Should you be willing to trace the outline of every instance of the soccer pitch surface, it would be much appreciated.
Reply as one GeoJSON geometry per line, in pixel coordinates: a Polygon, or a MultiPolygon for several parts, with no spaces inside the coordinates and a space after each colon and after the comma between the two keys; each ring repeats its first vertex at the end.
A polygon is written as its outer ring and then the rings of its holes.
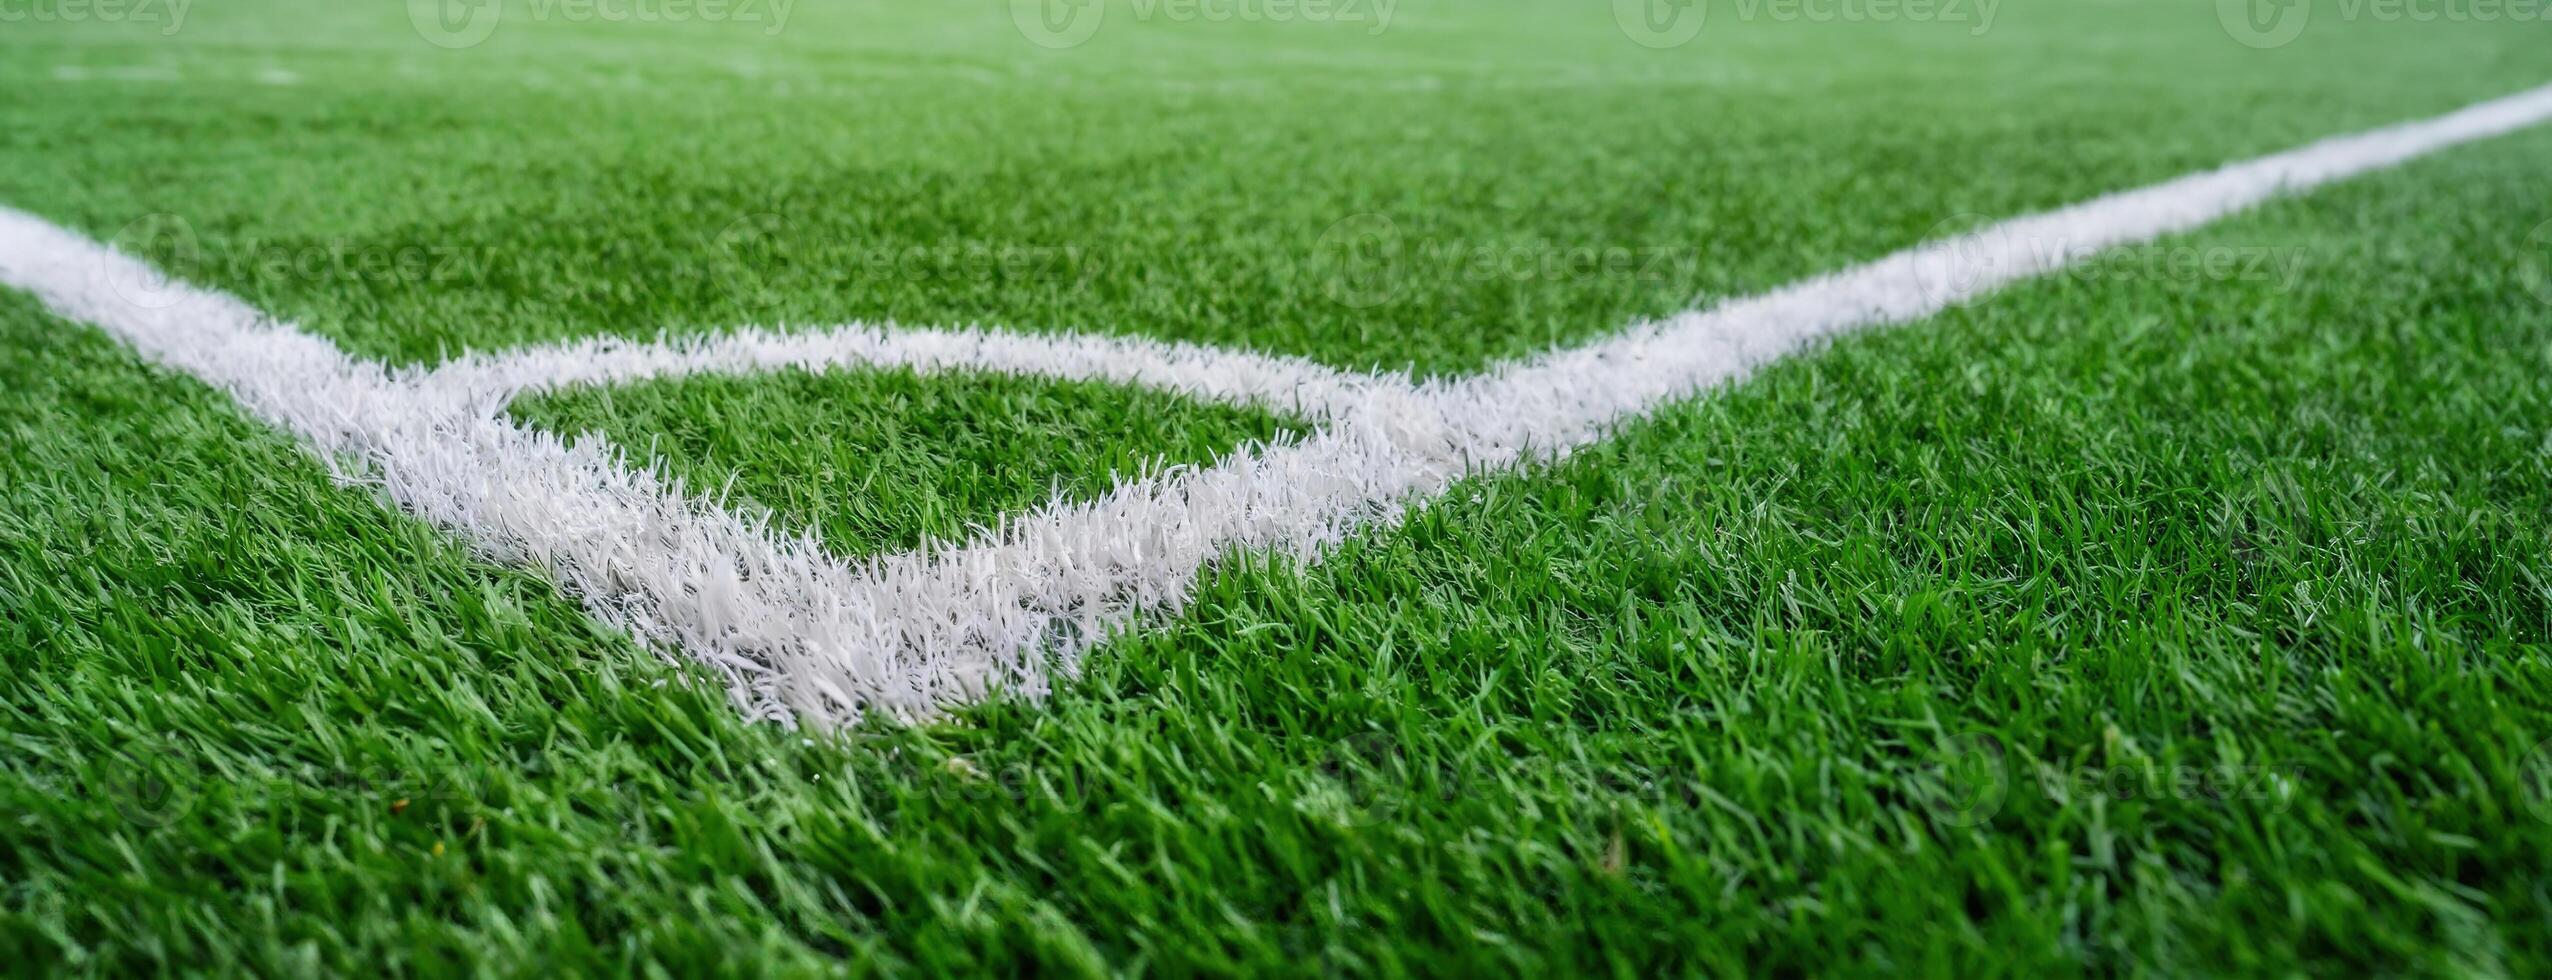
{"type": "Polygon", "coordinates": [[[873,972],[2545,973],[2552,957],[2552,100],[2552,28],[2532,3],[1445,2],[343,3],[0,0],[0,931],[0,961],[47,970],[873,972]]]}

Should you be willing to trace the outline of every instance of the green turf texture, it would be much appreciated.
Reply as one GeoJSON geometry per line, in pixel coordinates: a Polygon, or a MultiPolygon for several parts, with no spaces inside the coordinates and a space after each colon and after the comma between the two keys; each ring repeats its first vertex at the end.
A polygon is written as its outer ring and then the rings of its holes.
{"type": "Polygon", "coordinates": [[[1092,500],[1118,483],[1177,465],[1203,465],[1243,447],[1269,442],[1300,431],[1265,413],[1111,385],[972,374],[921,376],[910,371],[806,372],[795,370],[574,389],[517,402],[510,411],[527,424],[577,438],[591,432],[631,451],[641,466],[655,461],[692,491],[724,499],[732,509],[773,516],[783,534],[812,530],[838,554],[909,550],[930,541],[959,542],[1005,518],[1054,502],[1092,500]]]}
{"type": "MultiPolygon", "coordinates": [[[[1210,576],[1187,613],[1093,653],[1086,677],[1043,704],[993,703],[932,726],[822,736],[741,722],[718,686],[594,625],[534,572],[489,564],[351,487],[212,393],[8,294],[0,317],[0,962],[69,971],[835,971],[1645,972],[2543,974],[2552,961],[2552,386],[2552,242],[2536,132],[2334,188],[2174,241],[2295,275],[2189,276],[2132,255],[1777,366],[1547,468],[1483,479],[1310,569],[1260,560],[1210,576]]],[[[1780,282],[1969,222],[2552,78],[2539,30],[2321,22],[2291,48],[2252,53],[2217,34],[2210,4],[2006,8],[1994,32],[1736,23],[1679,52],[1619,54],[1608,13],[1414,18],[1378,39],[1116,27],[1071,53],[997,47],[1004,18],[945,23],[920,7],[809,11],[777,38],[512,22],[487,47],[451,54],[380,31],[377,8],[199,8],[183,34],[53,29],[0,34],[0,198],[104,234],[167,211],[198,236],[171,264],[383,357],[589,333],[870,318],[1141,332],[1452,371],[1708,295],[1780,282]],[[1664,244],[1686,271],[1659,285],[1333,264],[1318,236],[1368,209],[1461,243],[1664,244]],[[842,271],[874,242],[1102,245],[1113,261],[1036,283],[842,271]],[[259,267],[304,245],[365,255],[414,244],[500,265],[446,279],[259,267]],[[55,78],[57,64],[161,65],[194,83],[55,78]],[[255,82],[267,61],[292,66],[300,86],[255,82]]],[[[620,387],[525,407],[743,493],[842,543],[904,541],[1156,453],[1193,460],[1275,424],[1096,389],[865,374],[620,387]],[[982,446],[1138,431],[973,487],[962,455],[861,455],[892,424],[1032,404],[1037,424],[978,418],[982,446]],[[854,471],[947,509],[861,518],[827,502],[854,471]]]]}
{"type": "Polygon", "coordinates": [[[142,370],[102,339],[10,306],[0,546],[12,663],[0,685],[12,750],[0,766],[1,955],[70,965],[657,964],[678,970],[729,961],[929,968],[1012,964],[1416,970],[1691,963],[1765,968],[2535,971],[2545,966],[2552,816],[2527,789],[2552,726],[2545,360],[2552,343],[2534,209],[2539,133],[2280,205],[2190,240],[2305,256],[2302,284],[2089,277],[2036,284],[1927,324],[1854,340],[1647,423],[1554,469],[1484,480],[1314,569],[1220,573],[1175,626],[1102,650],[1085,682],[1042,706],[994,705],[933,727],[818,741],[735,720],[720,695],[597,633],[529,576],[465,561],[185,382],[142,370]],[[1966,764],[1999,745],[2002,791],[1966,764]]]}
{"type": "Polygon", "coordinates": [[[1654,51],[1625,39],[1609,1],[1405,0],[1379,35],[1358,24],[1222,24],[1136,20],[1122,0],[1087,45],[1050,51],[1020,37],[1005,0],[798,3],[788,24],[535,20],[522,2],[484,45],[450,51],[421,42],[398,3],[199,3],[174,37],[149,24],[53,25],[0,38],[0,200],[135,244],[192,279],[225,288],[373,355],[408,361],[556,337],[865,321],[1137,333],[1308,355],[1340,365],[1462,372],[1724,296],[1751,294],[1973,224],[2381,123],[2433,114],[2552,78],[2542,24],[2383,24],[2323,13],[2292,46],[2259,52],[2229,39],[2212,4],[2010,0],[1981,35],[1976,22],[1810,23],[1736,17],[1725,0],[1690,46],[1654,51]],[[1577,265],[1576,249],[1625,262],[1577,265]]]}

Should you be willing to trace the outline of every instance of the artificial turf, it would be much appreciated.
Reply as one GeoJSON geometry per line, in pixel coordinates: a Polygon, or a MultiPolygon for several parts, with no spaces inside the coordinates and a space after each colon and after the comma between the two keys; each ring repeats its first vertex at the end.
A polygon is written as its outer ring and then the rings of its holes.
{"type": "Polygon", "coordinates": [[[2368,126],[2434,114],[2552,78],[2540,24],[2377,22],[2325,13],[2288,47],[2257,51],[2228,38],[2214,3],[2003,2],[1984,20],[1783,21],[1702,5],[1710,27],[1686,46],[1656,50],[1626,40],[1612,3],[1405,0],[1380,34],[1354,23],[1139,20],[1118,0],[1087,44],[1054,51],[1024,40],[1005,2],[798,3],[787,23],[581,21],[518,2],[485,43],[452,51],[424,42],[399,3],[199,3],[173,36],[149,24],[55,24],[0,37],[0,201],[136,247],[192,280],[228,290],[370,355],[404,361],[559,337],[868,321],[1146,334],[1306,355],[1340,365],[1458,373],[1725,296],[1755,293],[1966,226],[2368,126]]]}
{"type": "Polygon", "coordinates": [[[900,370],[710,376],[582,388],[522,400],[510,410],[528,424],[576,438],[590,433],[663,465],[667,475],[749,511],[771,514],[785,533],[811,530],[840,554],[909,550],[930,541],[955,542],[1050,502],[1093,499],[1121,481],[1159,473],[1167,467],[1204,465],[1240,447],[1265,444],[1299,430],[1268,413],[1120,386],[979,374],[925,375],[900,370]]]}
{"type": "MultiPolygon", "coordinates": [[[[9,294],[0,313],[0,961],[56,970],[937,971],[984,968],[1298,972],[2539,973],[2552,968],[2552,478],[2552,261],[2539,173],[2552,133],[2456,150],[1781,364],[1546,467],[1481,478],[1310,568],[1248,555],[1205,579],[1191,608],[1095,651],[1082,678],[1040,704],[996,701],[931,725],[822,734],[742,721],[715,683],[601,629],[532,571],[492,565],[377,502],[210,392],[9,294]]],[[[1556,14],[1423,18],[1281,85],[1310,42],[1150,24],[1115,54],[1084,47],[1017,70],[1052,85],[944,89],[982,38],[887,13],[927,56],[801,27],[763,43],[534,22],[468,53],[284,42],[220,11],[175,40],[0,37],[0,69],[50,86],[0,85],[0,197],[104,234],[163,210],[198,237],[162,258],[381,357],[576,333],[875,316],[1148,332],[1445,370],[1869,255],[1974,209],[1997,215],[2541,81],[2540,33],[2335,23],[2278,52],[2233,46],[2196,6],[2011,8],[1986,36],[1745,23],[1634,78],[1534,87],[1480,56],[1554,67],[1599,49],[1556,14]],[[1491,281],[1404,265],[1349,269],[1366,303],[1267,270],[1318,266],[1319,215],[1366,194],[1459,243],[1665,243],[1693,260],[1655,289],[1563,276],[1491,281]],[[1137,256],[1045,290],[840,276],[852,248],[954,235],[1099,242],[1137,256]],[[419,244],[525,264],[451,278],[259,269],[272,243],[419,244]],[[663,93],[735,66],[806,85],[811,103],[663,93]],[[107,67],[151,57],[237,86],[50,72],[45,59],[107,67]],[[720,236],[759,196],[787,202],[795,231],[720,236]],[[679,288],[697,241],[750,243],[679,288]],[[1878,62],[1806,68],[1778,57],[1860,46],[1878,62]],[[2093,86],[2129,65],[2176,66],[2123,93],[2093,86]],[[254,82],[253,67],[281,57],[303,84],[254,82]],[[1181,87],[1224,58],[1238,84],[1181,87]],[[1949,85],[1858,89],[1909,72],[1949,85]],[[491,99],[538,67],[550,87],[491,99]]],[[[1278,424],[1107,389],[876,373],[668,383],[575,393],[521,410],[726,482],[851,551],[908,542],[1155,453],[1196,460],[1278,424]],[[982,485],[986,456],[900,451],[879,478],[929,504],[866,514],[830,504],[887,428],[957,429],[985,453],[1045,443],[982,485]]],[[[370,12],[319,20],[366,39],[370,12]]]]}

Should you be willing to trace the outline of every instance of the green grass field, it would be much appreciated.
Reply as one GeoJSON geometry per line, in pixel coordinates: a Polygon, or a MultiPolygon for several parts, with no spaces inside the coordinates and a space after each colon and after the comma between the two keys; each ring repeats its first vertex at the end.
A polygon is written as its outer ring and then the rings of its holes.
{"type": "MultiPolygon", "coordinates": [[[[547,579],[389,508],[214,390],[0,289],[0,961],[42,972],[1255,973],[2544,974],[2552,964],[2552,135],[2535,130],[2411,162],[1779,363],[1556,462],[1481,476],[1315,563],[1243,553],[1203,578],[1189,607],[1111,640],[1050,698],[995,698],[926,724],[794,729],[737,714],[717,678],[601,625],[547,579]]],[[[1794,281],[1983,223],[2552,82],[2552,31],[2539,20],[2405,21],[2324,4],[2291,43],[2253,48],[2208,3],[2012,1],[1955,18],[1793,19],[1719,0],[1692,41],[1652,48],[1602,3],[1405,1],[1352,22],[1218,22],[1116,1],[1078,46],[1043,46],[1000,2],[765,5],[754,21],[583,18],[558,2],[509,5],[478,44],[437,45],[430,5],[200,2],[178,17],[0,23],[0,202],[92,234],[372,357],[410,364],[564,338],[881,322],[1151,336],[1447,376],[1794,281]]],[[[567,391],[512,406],[532,426],[592,433],[851,559],[952,539],[1038,504],[1298,432],[1299,420],[1100,384],[853,371],[706,377],[567,391]]]]}

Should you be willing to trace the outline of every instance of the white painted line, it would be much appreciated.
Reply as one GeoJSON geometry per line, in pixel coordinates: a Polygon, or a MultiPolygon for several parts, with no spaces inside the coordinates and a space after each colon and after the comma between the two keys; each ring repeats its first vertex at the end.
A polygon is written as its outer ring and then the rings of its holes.
{"type": "Polygon", "coordinates": [[[1730,377],[1820,338],[1870,326],[1917,319],[2016,281],[2064,269],[2102,251],[2196,228],[2275,197],[2392,166],[2429,153],[2539,124],[2552,116],[2552,84],[2433,118],[2324,140],[2300,148],[2008,221],[1754,297],[1637,326],[1611,339],[1505,368],[1472,384],[1481,404],[1520,406],[1477,431],[1483,441],[1560,447],[1583,443],[1617,420],[1730,377]]]}
{"type": "MultiPolygon", "coordinates": [[[[860,649],[829,646],[823,633],[832,594],[852,579],[847,568],[809,541],[781,539],[622,462],[606,445],[564,443],[553,435],[517,427],[500,415],[473,413],[441,391],[395,381],[381,365],[352,360],[326,340],[273,321],[229,297],[168,280],[136,260],[30,215],[0,207],[0,281],[28,290],[64,317],[94,323],[158,362],[233,394],[252,413],[309,441],[342,482],[372,485],[396,506],[462,534],[494,559],[540,567],[603,620],[717,668],[742,709],[765,718],[845,718],[858,706],[916,714],[925,692],[945,700],[948,689],[896,684],[894,664],[858,660],[860,649]],[[871,690],[832,692],[822,682],[784,682],[805,657],[819,657],[826,669],[886,680],[871,690]]],[[[954,676],[960,669],[943,661],[941,675],[954,676]]]]}
{"type": "Polygon", "coordinates": [[[1826,336],[1914,319],[2112,248],[2199,226],[2267,199],[2552,119],[2552,85],[2435,118],[2338,139],[2013,221],[1706,311],[1689,313],[1471,379],[1423,383],[1338,373],[1292,361],[1163,345],[1131,363],[1110,363],[1123,341],[1038,341],[963,331],[899,335],[855,327],[798,340],[761,334],[654,347],[605,341],[394,376],[218,294],[159,280],[143,264],[30,216],[0,208],[0,281],[32,291],[64,316],[98,324],[151,357],[232,393],[254,413],[307,439],[349,480],[373,483],[396,505],[466,535],[490,555],[540,566],[603,619],[716,667],[749,712],[830,725],[875,712],[919,719],[1001,687],[1036,695],[1094,644],[1138,615],[1178,609],[1203,570],[1232,549],[1268,549],[1311,558],[1359,527],[1386,522],[1465,475],[1564,453],[1659,405],[1731,379],[1826,336]],[[1149,384],[1263,404],[1290,396],[1321,408],[1322,426],[1304,441],[1237,453],[1217,465],[1139,478],[1088,504],[1048,506],[958,547],[930,547],[853,568],[806,539],[784,539],[624,463],[601,444],[572,445],[507,422],[496,407],[525,388],[697,371],[881,363],[993,370],[1149,384]]]}
{"type": "Polygon", "coordinates": [[[1066,380],[1098,380],[1170,391],[1203,400],[1244,404],[1321,422],[1373,401],[1413,398],[1416,389],[1405,376],[1346,372],[1307,360],[1146,339],[1083,334],[1029,335],[979,329],[940,330],[850,325],[822,331],[794,332],[754,329],[646,343],[605,337],[488,355],[471,355],[402,377],[481,405],[500,407],[520,395],[555,388],[714,373],[731,374],[792,368],[815,370],[850,367],[907,368],[926,373],[967,370],[1066,380]]]}

